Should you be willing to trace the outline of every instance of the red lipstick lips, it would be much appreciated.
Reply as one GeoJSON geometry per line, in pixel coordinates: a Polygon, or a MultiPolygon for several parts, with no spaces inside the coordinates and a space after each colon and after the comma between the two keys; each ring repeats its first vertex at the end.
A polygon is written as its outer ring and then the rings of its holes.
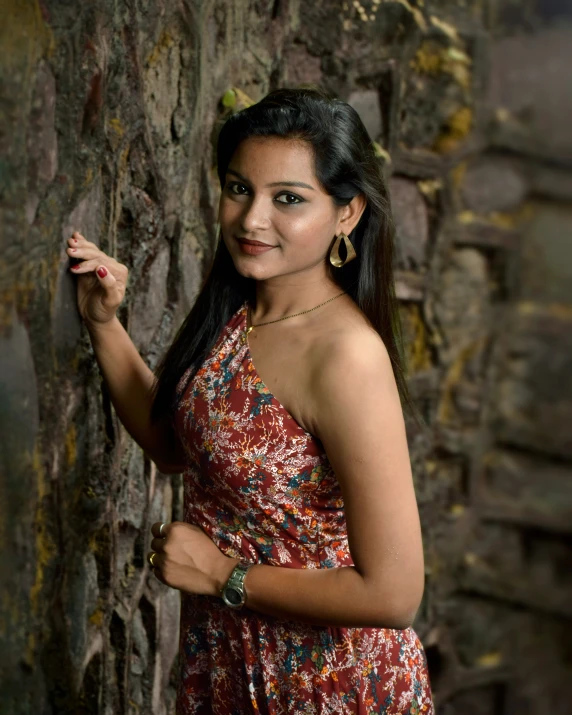
{"type": "Polygon", "coordinates": [[[261,242],[243,238],[237,236],[236,239],[242,252],[248,255],[257,255],[265,252],[274,248],[275,247],[261,242]]]}

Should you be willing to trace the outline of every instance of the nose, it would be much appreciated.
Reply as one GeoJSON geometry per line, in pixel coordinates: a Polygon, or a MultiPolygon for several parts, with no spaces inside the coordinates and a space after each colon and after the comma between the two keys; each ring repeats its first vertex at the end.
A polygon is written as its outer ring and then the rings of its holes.
{"type": "Polygon", "coordinates": [[[252,197],[250,201],[244,203],[244,207],[240,219],[241,230],[246,233],[264,230],[270,227],[270,208],[267,199],[263,196],[252,197]]]}

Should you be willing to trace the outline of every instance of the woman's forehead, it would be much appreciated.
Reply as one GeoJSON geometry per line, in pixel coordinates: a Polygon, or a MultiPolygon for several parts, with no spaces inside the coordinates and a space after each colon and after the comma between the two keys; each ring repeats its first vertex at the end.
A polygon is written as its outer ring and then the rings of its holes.
{"type": "Polygon", "coordinates": [[[267,185],[280,182],[304,182],[316,189],[318,188],[315,175],[313,150],[310,144],[299,139],[274,137],[253,137],[245,140],[238,146],[229,164],[228,170],[238,172],[247,180],[267,185]]]}

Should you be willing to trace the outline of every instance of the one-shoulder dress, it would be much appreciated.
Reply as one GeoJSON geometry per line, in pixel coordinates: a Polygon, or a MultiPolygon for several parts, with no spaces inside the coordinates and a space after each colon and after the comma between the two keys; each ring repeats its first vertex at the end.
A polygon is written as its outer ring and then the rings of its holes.
{"type": "MultiPolygon", "coordinates": [[[[184,521],[199,525],[225,555],[284,568],[322,569],[354,565],[349,550],[343,499],[338,482],[320,441],[300,426],[272,394],[255,370],[245,335],[247,308],[246,301],[230,318],[208,356],[185,390],[180,390],[175,424],[189,459],[184,474],[184,521]]],[[[425,653],[415,631],[367,627],[320,627],[264,615],[244,607],[237,611],[226,606],[221,598],[182,593],[179,648],[180,675],[177,694],[176,715],[212,713],[217,715],[270,714],[274,715],[373,714],[433,715],[434,711],[425,653]]]]}

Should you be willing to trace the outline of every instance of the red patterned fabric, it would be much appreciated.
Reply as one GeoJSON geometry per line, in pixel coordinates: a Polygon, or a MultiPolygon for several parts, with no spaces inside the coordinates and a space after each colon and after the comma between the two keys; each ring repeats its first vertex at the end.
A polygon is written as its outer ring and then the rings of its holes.
{"type": "MultiPolygon", "coordinates": [[[[290,568],[332,568],[353,565],[348,545],[344,506],[339,486],[320,441],[303,429],[267,389],[255,369],[244,334],[247,306],[245,302],[230,319],[211,352],[180,399],[176,425],[190,460],[184,474],[184,519],[201,527],[224,554],[258,563],[290,568]]],[[[245,608],[238,611],[228,608],[220,598],[182,594],[180,645],[181,672],[177,697],[177,715],[196,713],[298,715],[336,713],[429,715],[434,713],[424,651],[414,629],[319,627],[267,616],[245,608]]]]}

